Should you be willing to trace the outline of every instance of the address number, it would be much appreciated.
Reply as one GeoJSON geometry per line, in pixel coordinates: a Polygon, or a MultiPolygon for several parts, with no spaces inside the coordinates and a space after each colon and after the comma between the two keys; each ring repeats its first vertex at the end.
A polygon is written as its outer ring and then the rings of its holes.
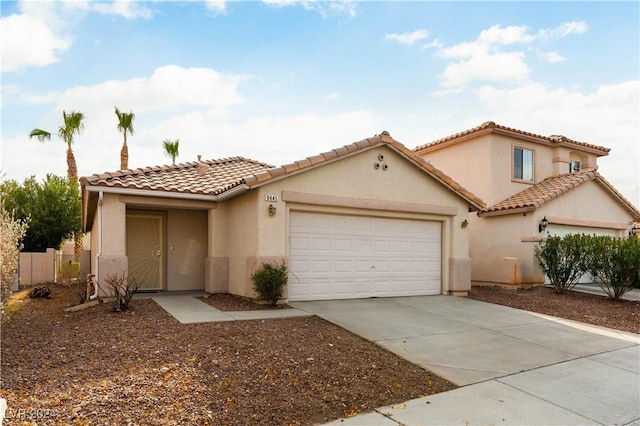
{"type": "Polygon", "coordinates": [[[268,194],[265,196],[265,200],[269,202],[277,202],[278,200],[278,196],[276,195],[272,195],[268,194]]]}

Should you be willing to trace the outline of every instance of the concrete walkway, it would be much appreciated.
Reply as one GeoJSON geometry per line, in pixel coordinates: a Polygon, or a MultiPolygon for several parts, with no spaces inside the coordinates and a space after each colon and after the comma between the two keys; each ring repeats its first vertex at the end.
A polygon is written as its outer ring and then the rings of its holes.
{"type": "MultiPolygon", "coordinates": [[[[571,290],[575,291],[592,294],[606,296],[606,293],[596,284],[578,284],[571,290]]],[[[634,288],[623,295],[622,300],[640,301],[640,289],[634,288]]]]}
{"type": "Polygon", "coordinates": [[[259,310],[255,311],[221,311],[199,300],[193,295],[169,295],[163,294],[150,297],[153,300],[181,323],[185,324],[196,323],[225,321],[246,320],[266,319],[311,316],[314,314],[296,309],[259,310]]]}
{"type": "Polygon", "coordinates": [[[394,406],[379,408],[373,412],[329,423],[335,425],[482,425],[490,424],[513,425],[640,425],[640,336],[468,299],[448,296],[416,297],[290,303],[296,308],[315,314],[355,333],[461,386],[456,390],[413,400],[394,406]]]}

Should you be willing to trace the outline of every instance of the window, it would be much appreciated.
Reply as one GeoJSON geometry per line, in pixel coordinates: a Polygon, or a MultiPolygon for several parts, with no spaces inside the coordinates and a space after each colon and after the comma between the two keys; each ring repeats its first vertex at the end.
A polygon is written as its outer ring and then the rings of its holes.
{"type": "Polygon", "coordinates": [[[570,168],[569,173],[578,172],[581,170],[581,162],[576,160],[572,160],[570,164],[570,168]]]}
{"type": "Polygon", "coordinates": [[[514,150],[514,178],[519,180],[532,181],[534,180],[534,152],[531,150],[515,147],[514,150]]]}

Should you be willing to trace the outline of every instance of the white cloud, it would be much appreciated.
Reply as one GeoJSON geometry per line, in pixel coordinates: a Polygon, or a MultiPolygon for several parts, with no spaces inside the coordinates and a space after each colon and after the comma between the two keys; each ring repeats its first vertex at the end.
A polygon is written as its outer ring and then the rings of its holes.
{"type": "Polygon", "coordinates": [[[71,34],[76,24],[90,12],[120,16],[128,19],[151,18],[154,13],[141,2],[126,0],[117,0],[106,2],[99,2],[84,0],[69,2],[20,1],[18,5],[20,12],[1,18],[0,22],[2,41],[2,51],[1,72],[9,72],[28,67],[42,67],[58,62],[60,53],[70,49],[73,41],[71,34]]]}
{"type": "Polygon", "coordinates": [[[33,66],[45,66],[58,61],[58,54],[69,49],[71,45],[71,39],[54,31],[47,21],[37,16],[25,14],[12,14],[0,20],[2,39],[2,51],[1,72],[7,72],[14,71],[24,67],[33,66]]]}
{"type": "Polygon", "coordinates": [[[530,70],[524,60],[524,54],[520,52],[500,53],[490,54],[479,52],[468,59],[457,63],[450,64],[440,76],[442,86],[447,89],[464,87],[468,83],[475,80],[490,81],[525,81],[529,76],[530,70]]]}
{"type": "Polygon", "coordinates": [[[339,98],[339,93],[337,92],[334,92],[327,94],[323,98],[327,101],[331,101],[335,100],[339,98]]]}
{"type": "Polygon", "coordinates": [[[207,9],[218,13],[225,13],[226,11],[226,0],[205,0],[205,5],[207,9]]]}
{"type": "Polygon", "coordinates": [[[557,27],[553,29],[541,29],[537,34],[537,38],[543,40],[566,37],[566,36],[574,34],[582,34],[588,32],[588,26],[585,22],[581,21],[573,21],[569,22],[563,23],[557,27]]]}
{"type": "Polygon", "coordinates": [[[354,19],[357,15],[357,6],[355,1],[351,0],[330,1],[316,0],[262,0],[265,4],[276,7],[301,6],[305,9],[311,11],[315,11],[321,14],[325,18],[333,16],[347,16],[354,19]]]}
{"type": "Polygon", "coordinates": [[[135,112],[187,110],[191,108],[203,108],[212,116],[221,117],[228,113],[229,108],[242,102],[242,98],[237,91],[237,86],[248,78],[244,76],[223,74],[209,68],[184,68],[174,65],[168,65],[156,69],[150,77],[137,77],[126,80],[113,80],[89,86],[77,86],[61,92],[55,92],[43,95],[36,95],[29,98],[29,102],[37,104],[49,103],[54,104],[56,109],[76,109],[97,115],[102,115],[106,105],[110,115],[112,105],[120,105],[125,109],[131,109],[135,112]]]}
{"type": "Polygon", "coordinates": [[[405,45],[412,45],[419,41],[424,39],[429,36],[429,32],[423,29],[419,29],[412,32],[405,32],[400,34],[396,33],[386,34],[384,37],[385,40],[392,40],[405,45]]]}
{"type": "Polygon", "coordinates": [[[539,52],[539,57],[546,61],[551,63],[555,63],[562,62],[566,60],[567,59],[559,54],[560,53],[554,52],[539,52]]]}
{"type": "MultiPolygon", "coordinates": [[[[577,21],[560,24],[557,28],[540,30],[533,34],[527,26],[506,26],[494,25],[487,29],[482,31],[475,40],[462,42],[448,47],[440,45],[438,53],[440,57],[459,59],[458,62],[450,63],[439,77],[443,89],[435,92],[436,96],[460,92],[470,83],[477,81],[502,81],[510,83],[523,81],[529,78],[530,72],[522,46],[528,46],[538,42],[543,42],[548,40],[586,32],[588,28],[585,23],[577,21]]],[[[537,55],[543,60],[550,63],[562,62],[566,59],[559,52],[548,52],[537,55]]]]}
{"type": "Polygon", "coordinates": [[[479,43],[490,45],[502,45],[523,44],[532,42],[535,39],[532,35],[528,34],[528,26],[514,26],[502,27],[498,25],[494,25],[488,29],[482,31],[477,39],[479,43]]]}
{"type": "Polygon", "coordinates": [[[144,3],[133,0],[116,0],[109,2],[100,1],[98,2],[88,2],[88,10],[107,15],[114,15],[123,17],[127,19],[132,19],[143,18],[148,19],[153,17],[153,11],[145,6],[144,3]]]}

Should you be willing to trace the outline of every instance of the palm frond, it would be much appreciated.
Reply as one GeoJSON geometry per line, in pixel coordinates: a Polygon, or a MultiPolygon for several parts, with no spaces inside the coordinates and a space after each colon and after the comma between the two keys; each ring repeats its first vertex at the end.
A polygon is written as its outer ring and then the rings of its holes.
{"type": "Polygon", "coordinates": [[[115,113],[118,118],[118,125],[117,127],[120,132],[124,134],[126,139],[126,134],[133,134],[134,130],[133,123],[135,119],[135,114],[132,112],[122,112],[115,106],[115,113]]]}
{"type": "Polygon", "coordinates": [[[175,160],[179,155],[179,139],[172,141],[168,139],[167,139],[163,141],[164,154],[172,159],[173,164],[175,164],[175,160]]]}
{"type": "Polygon", "coordinates": [[[36,137],[40,142],[44,142],[45,140],[49,140],[51,137],[51,133],[47,131],[41,129],[35,128],[30,132],[29,137],[31,138],[36,137]]]}

